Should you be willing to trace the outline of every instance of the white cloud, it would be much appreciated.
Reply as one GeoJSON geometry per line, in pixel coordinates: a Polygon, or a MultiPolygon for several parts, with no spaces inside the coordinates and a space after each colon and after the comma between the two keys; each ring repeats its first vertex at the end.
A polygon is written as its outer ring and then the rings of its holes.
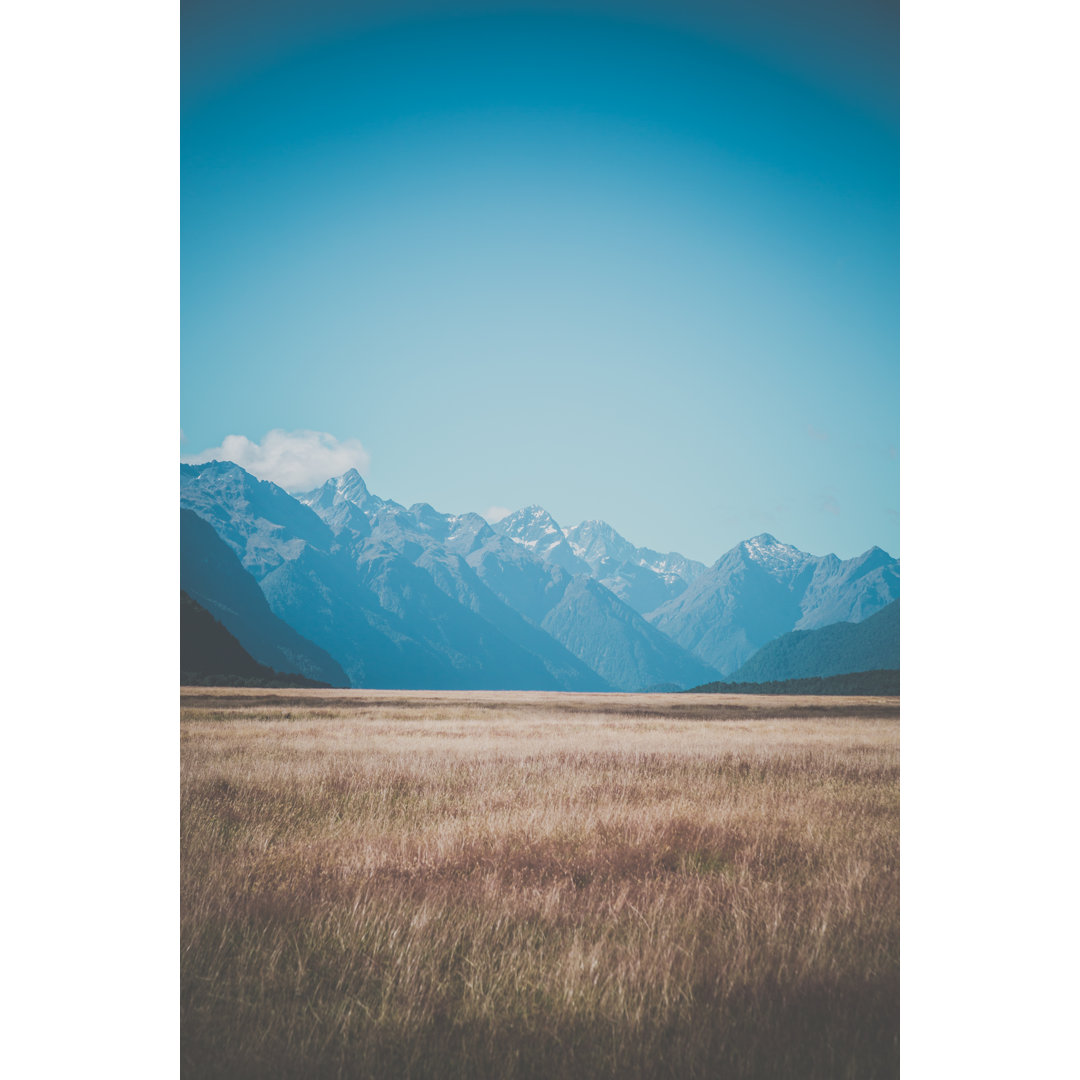
{"type": "Polygon", "coordinates": [[[242,435],[226,435],[221,445],[183,458],[184,463],[199,464],[214,460],[232,461],[260,479],[272,481],[290,492],[304,491],[315,487],[331,477],[338,476],[354,467],[363,474],[371,463],[369,454],[358,439],[339,440],[327,433],[308,430],[287,431],[275,428],[265,435],[261,443],[256,443],[242,435]]]}
{"type": "Polygon", "coordinates": [[[483,516],[489,523],[493,524],[508,516],[511,512],[509,508],[498,506],[491,506],[484,512],[483,516]]]}

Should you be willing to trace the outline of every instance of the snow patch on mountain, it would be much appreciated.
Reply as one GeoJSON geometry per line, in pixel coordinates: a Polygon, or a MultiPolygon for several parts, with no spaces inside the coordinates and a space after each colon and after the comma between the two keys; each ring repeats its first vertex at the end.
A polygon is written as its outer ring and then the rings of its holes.
{"type": "Polygon", "coordinates": [[[781,572],[799,569],[816,558],[791,545],[780,542],[770,534],[763,533],[745,541],[741,545],[748,557],[768,570],[774,572],[781,572]]]}

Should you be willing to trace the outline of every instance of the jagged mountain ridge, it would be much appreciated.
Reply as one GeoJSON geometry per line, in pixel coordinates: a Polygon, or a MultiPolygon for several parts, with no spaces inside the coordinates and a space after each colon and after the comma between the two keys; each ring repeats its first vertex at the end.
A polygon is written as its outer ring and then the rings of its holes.
{"type": "MultiPolygon", "coordinates": [[[[793,629],[811,629],[840,621],[859,622],[899,596],[899,562],[877,547],[850,560],[809,554],[766,533],[749,539],[723,555],[711,568],[674,552],[665,554],[633,545],[604,521],[587,521],[566,530],[542,506],[530,505],[489,526],[478,514],[441,515],[426,503],[405,508],[372,496],[355,470],[304,499],[311,505],[326,502],[327,488],[333,488],[337,502],[351,502],[369,512],[373,529],[367,543],[390,543],[405,551],[421,531],[466,556],[481,578],[513,608],[550,632],[617,685],[627,685],[626,664],[591,647],[572,619],[554,609],[567,588],[563,575],[591,577],[704,664],[726,675],[746,661],[761,645],[793,629]],[[537,560],[547,568],[546,574],[536,568],[537,560]]],[[[571,594],[577,604],[586,604],[587,594],[577,589],[571,594]]],[[[653,638],[653,647],[663,654],[667,643],[653,638]]]]}
{"type": "Polygon", "coordinates": [[[573,587],[574,579],[591,580],[589,566],[574,557],[560,528],[540,507],[528,508],[518,514],[520,538],[507,536],[476,514],[443,515],[424,502],[407,508],[372,495],[355,470],[298,497],[335,525],[339,542],[346,544],[359,566],[382,553],[392,552],[408,558],[431,575],[441,589],[479,612],[523,643],[526,631],[532,644],[537,630],[560,645],[585,670],[599,676],[605,685],[634,690],[663,680],[688,685],[710,668],[685,653],[606,588],[573,587]],[[346,522],[351,512],[364,512],[369,529],[352,532],[346,522]]]}
{"type": "Polygon", "coordinates": [[[544,656],[511,638],[488,620],[446,595],[406,554],[376,541],[358,562],[355,548],[372,538],[363,534],[367,526],[358,519],[348,531],[340,524],[337,533],[312,509],[274,485],[259,481],[234,464],[216,462],[181,468],[181,503],[211,523],[256,579],[274,614],[331,655],[344,669],[352,685],[415,688],[607,689],[607,684],[583,664],[577,663],[545,635],[534,642],[541,650],[555,655],[554,666],[564,672],[562,679],[553,674],[544,656]]]}
{"type": "Polygon", "coordinates": [[[683,557],[635,547],[604,522],[592,521],[564,530],[540,507],[529,507],[493,526],[476,514],[442,514],[424,502],[409,507],[372,495],[355,469],[296,498],[230,463],[213,462],[181,469],[181,503],[209,522],[257,582],[274,614],[340,664],[354,685],[451,688],[634,689],[665,682],[689,687],[731,672],[765,642],[794,628],[867,617],[898,594],[898,562],[876,548],[853,560],[808,555],[765,534],[735,547],[710,568],[683,557]]]}
{"type": "Polygon", "coordinates": [[[814,556],[776,540],[771,534],[762,534],[736,545],[678,596],[650,614],[650,621],[683,647],[728,676],[768,642],[790,631],[813,629],[839,622],[859,622],[899,598],[899,562],[877,546],[850,560],[840,560],[836,555],[814,556]]]}
{"type": "Polygon", "coordinates": [[[586,574],[594,578],[640,614],[645,615],[681,593],[706,567],[677,553],[662,554],[647,548],[637,548],[606,522],[598,520],[585,521],[569,529],[562,528],[548,512],[539,506],[530,506],[511,514],[496,524],[495,529],[548,562],[558,565],[574,574],[586,574]]]}
{"type": "Polygon", "coordinates": [[[587,563],[593,575],[603,584],[641,614],[646,615],[678,595],[706,569],[705,565],[674,552],[662,554],[651,549],[635,547],[605,521],[589,520],[565,531],[567,540],[574,554],[587,563]]]}
{"type": "Polygon", "coordinates": [[[634,546],[603,521],[589,521],[564,531],[544,509],[534,506],[511,515],[495,527],[541,557],[565,566],[567,558],[555,533],[564,534],[572,557],[587,564],[592,575],[678,644],[726,677],[749,660],[762,645],[792,630],[809,630],[841,622],[858,623],[899,597],[899,561],[877,547],[846,561],[833,554],[815,557],[766,533],[747,539],[720,557],[710,568],[673,552],[666,555],[634,546]]]}
{"type": "Polygon", "coordinates": [[[325,516],[335,530],[337,540],[366,580],[377,585],[381,602],[392,608],[401,609],[405,599],[394,594],[384,575],[373,574],[372,566],[380,559],[404,559],[428,575],[436,589],[481,617],[518,645],[540,657],[557,688],[588,690],[610,689],[610,684],[553,638],[490,587],[466,558],[487,544],[501,544],[486,520],[476,514],[442,515],[423,502],[408,508],[372,495],[354,469],[342,477],[332,479],[314,491],[299,495],[299,499],[325,516]],[[364,522],[360,529],[353,526],[353,514],[363,514],[364,522]]]}

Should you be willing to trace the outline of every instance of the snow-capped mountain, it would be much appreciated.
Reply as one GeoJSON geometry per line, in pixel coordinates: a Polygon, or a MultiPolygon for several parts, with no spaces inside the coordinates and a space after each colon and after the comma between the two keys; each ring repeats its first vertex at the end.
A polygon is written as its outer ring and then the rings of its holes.
{"type": "Polygon", "coordinates": [[[814,557],[765,533],[738,544],[673,599],[649,614],[649,620],[689,651],[727,676],[747,661],[762,645],[789,631],[815,628],[840,621],[859,622],[899,597],[899,562],[877,547],[846,561],[832,554],[814,557]]]}
{"type": "Polygon", "coordinates": [[[566,538],[574,554],[588,565],[592,575],[641,614],[647,614],[682,592],[690,582],[706,570],[705,566],[674,552],[662,554],[651,549],[635,547],[605,521],[589,520],[566,531],[566,538]]]}
{"type": "Polygon", "coordinates": [[[336,534],[346,529],[353,533],[370,534],[371,528],[364,507],[372,509],[382,500],[375,500],[369,493],[365,483],[356,469],[352,469],[342,476],[325,482],[320,488],[297,497],[298,501],[315,511],[336,534]]]}
{"type": "MultiPolygon", "coordinates": [[[[441,514],[425,502],[406,508],[371,495],[361,479],[346,475],[298,498],[321,514],[360,567],[379,557],[393,555],[407,558],[428,574],[440,589],[521,641],[521,622],[538,629],[565,649],[583,669],[570,672],[579,682],[586,673],[601,677],[605,684],[627,690],[669,681],[691,686],[712,669],[685,653],[599,582],[586,587],[574,582],[592,580],[589,565],[573,556],[560,526],[539,506],[517,512],[505,528],[493,527],[477,514],[441,514]],[[350,513],[363,511],[368,527],[351,530],[350,513]]],[[[566,676],[566,653],[560,652],[560,670],[566,676]]],[[[393,597],[383,590],[382,603],[394,605],[393,597]]]]}
{"type": "Polygon", "coordinates": [[[599,520],[586,521],[564,530],[547,511],[537,505],[516,511],[494,527],[545,561],[562,567],[575,574],[586,574],[596,579],[640,614],[646,615],[681,593],[691,581],[705,571],[705,566],[674,552],[663,554],[647,548],[638,548],[619,534],[610,524],[599,520]]]}
{"type": "Polygon", "coordinates": [[[494,525],[496,531],[524,547],[541,559],[559,566],[573,574],[590,572],[588,565],[575,553],[562,529],[551,515],[540,506],[533,505],[514,512],[494,525]]]}
{"type": "Polygon", "coordinates": [[[334,536],[319,515],[299,502],[275,484],[259,480],[232,462],[213,462],[197,465],[182,464],[180,470],[180,490],[181,506],[191,510],[207,521],[239,557],[244,568],[260,579],[285,562],[294,561],[307,548],[330,550],[334,536]]]}
{"type": "Polygon", "coordinates": [[[574,554],[587,563],[596,577],[605,577],[605,571],[613,569],[636,556],[638,550],[605,521],[589,519],[565,531],[565,536],[574,554]]]}
{"type": "MultiPolygon", "coordinates": [[[[273,614],[339,663],[353,686],[380,686],[460,688],[605,689],[605,681],[551,638],[526,623],[486,590],[493,611],[478,611],[443,590],[425,568],[413,562],[424,550],[400,552],[381,542],[368,545],[375,531],[349,496],[361,498],[362,486],[347,481],[322,490],[321,508],[338,523],[337,533],[311,508],[272,484],[259,481],[231,462],[181,468],[181,504],[211,525],[259,586],[273,614]]],[[[385,532],[396,516],[414,520],[405,509],[381,500],[372,504],[385,532]]],[[[238,632],[242,646],[250,643],[238,632]]]]}
{"type": "Polygon", "coordinates": [[[814,557],[803,552],[791,545],[781,543],[768,533],[763,533],[742,542],[740,546],[749,558],[777,577],[798,573],[809,561],[813,561],[814,557]]]}

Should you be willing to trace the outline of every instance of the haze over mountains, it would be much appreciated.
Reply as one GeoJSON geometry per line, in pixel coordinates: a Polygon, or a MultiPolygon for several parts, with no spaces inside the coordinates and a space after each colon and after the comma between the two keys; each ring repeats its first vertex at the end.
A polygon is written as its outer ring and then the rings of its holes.
{"type": "Polygon", "coordinates": [[[589,521],[564,530],[542,507],[526,507],[492,526],[477,514],[442,514],[424,502],[409,507],[372,495],[356,469],[296,497],[227,461],[181,466],[181,586],[227,628],[259,663],[335,685],[443,689],[636,690],[659,684],[697,685],[729,676],[764,644],[790,631],[861,621],[899,597],[899,562],[877,547],[851,560],[808,555],[765,534],[741,543],[709,567],[680,555],[638,548],[603,521],[589,521]]]}

